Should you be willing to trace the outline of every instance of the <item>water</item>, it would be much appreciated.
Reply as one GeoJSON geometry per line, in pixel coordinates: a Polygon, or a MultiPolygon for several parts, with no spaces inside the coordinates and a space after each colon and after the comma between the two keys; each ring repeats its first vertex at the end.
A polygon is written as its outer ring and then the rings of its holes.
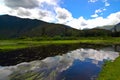
{"type": "MultiPolygon", "coordinates": [[[[22,60],[18,61],[19,62],[21,63],[16,64],[14,65],[9,63],[9,64],[8,63],[9,61],[7,63],[6,65],[8,66],[3,65],[1,62],[0,64],[2,64],[3,66],[0,67],[0,80],[96,80],[96,79],[100,71],[101,71],[102,68],[102,66],[106,60],[111,60],[111,61],[114,61],[119,56],[118,52],[115,52],[115,49],[112,48],[110,47],[99,48],[94,49],[93,48],[81,48],[81,47],[78,48],[78,46],[74,46],[74,47],[72,46],[72,49],[70,45],[63,45],[60,46],[60,45],[58,47],[56,46],[53,47],[53,45],[48,47],[48,46],[42,49],[39,48],[39,50],[42,50],[42,51],[39,51],[39,53],[44,52],[46,51],[46,53],[44,53],[45,54],[47,53],[48,54],[48,52],[49,52],[49,54],[54,55],[51,58],[50,55],[44,56],[44,58],[34,60],[33,61],[30,60],[30,62],[20,62],[22,60]],[[55,54],[51,54],[51,52],[55,54]],[[46,49],[49,49],[46,51],[46,49]],[[51,51],[51,52],[48,51],[51,51]]],[[[23,56],[23,60],[25,60],[23,56]]],[[[13,59],[13,58],[10,58],[10,59],[13,59]]],[[[3,60],[4,63],[5,61],[3,60]]],[[[38,49],[36,49],[37,51],[38,49]]],[[[18,55],[20,55],[19,53],[18,55]]],[[[17,61],[18,59],[16,59],[17,61]]],[[[33,58],[33,57],[30,57],[33,58]]]]}

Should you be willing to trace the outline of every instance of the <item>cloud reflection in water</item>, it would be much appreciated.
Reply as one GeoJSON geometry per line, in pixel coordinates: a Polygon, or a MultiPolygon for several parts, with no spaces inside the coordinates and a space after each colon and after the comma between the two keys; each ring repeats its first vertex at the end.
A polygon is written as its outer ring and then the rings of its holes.
{"type": "Polygon", "coordinates": [[[68,68],[74,64],[72,63],[76,60],[79,60],[83,62],[88,62],[86,61],[93,63],[91,64],[95,64],[96,66],[100,65],[97,63],[102,62],[105,60],[114,60],[120,55],[116,52],[110,51],[106,51],[90,49],[76,49],[78,50],[71,51],[66,54],[61,55],[53,57],[49,57],[43,60],[34,61],[30,62],[26,62],[19,64],[15,66],[1,67],[0,68],[0,80],[11,80],[15,79],[24,80],[28,79],[33,80],[33,79],[38,80],[38,79],[43,80],[57,80],[57,78],[61,72],[66,71],[64,70],[70,69],[68,68]]]}

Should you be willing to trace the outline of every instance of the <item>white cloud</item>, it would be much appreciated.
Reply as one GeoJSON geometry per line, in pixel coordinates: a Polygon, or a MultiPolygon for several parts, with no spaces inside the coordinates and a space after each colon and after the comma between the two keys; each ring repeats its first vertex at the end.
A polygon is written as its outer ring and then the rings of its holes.
{"type": "Polygon", "coordinates": [[[16,16],[20,17],[25,18],[37,19],[49,22],[54,22],[55,20],[55,16],[56,18],[55,13],[56,15],[55,10],[55,8],[59,7],[59,0],[14,0],[8,1],[10,0],[4,0],[4,3],[2,0],[2,2],[0,2],[5,4],[1,5],[0,6],[2,9],[0,12],[0,14],[7,14],[16,16]]]}
{"type": "MultiPolygon", "coordinates": [[[[0,4],[1,11],[0,9],[0,14],[8,14],[21,17],[24,18],[38,19],[41,20],[49,22],[53,22],[60,23],[71,26],[71,27],[79,29],[88,28],[93,28],[98,26],[111,25],[116,24],[120,22],[120,12],[113,13],[109,15],[109,16],[105,18],[101,17],[99,17],[99,14],[103,14],[101,13],[106,10],[105,8],[101,8],[94,11],[96,12],[90,16],[95,18],[91,19],[85,19],[84,17],[80,16],[79,18],[75,18],[73,17],[71,12],[70,12],[66,9],[59,6],[59,0],[35,0],[35,2],[38,2],[36,3],[30,3],[30,5],[28,5],[27,2],[28,0],[21,0],[22,1],[20,4],[18,4],[14,2],[13,2],[14,0],[11,1],[11,2],[7,0],[3,0],[6,2],[3,3],[0,1],[1,6],[0,4]],[[23,3],[24,1],[25,3],[26,1],[26,4],[21,4],[23,3]],[[9,3],[9,7],[8,5],[9,3]],[[14,3],[16,4],[13,4],[14,3]]],[[[98,0],[89,0],[92,2],[96,2],[98,0]]],[[[106,0],[104,0],[104,2],[109,2],[106,0]]],[[[29,1],[33,1],[34,0],[31,0],[29,1]]]]}
{"type": "Polygon", "coordinates": [[[108,0],[103,0],[103,1],[105,5],[105,7],[110,6],[110,2],[109,4],[108,0]]]}
{"type": "Polygon", "coordinates": [[[30,16],[31,14],[29,10],[22,8],[20,8],[16,11],[18,11],[17,14],[21,16],[30,16]]]}
{"type": "MultiPolygon", "coordinates": [[[[107,59],[114,61],[118,56],[119,58],[119,54],[118,52],[106,51],[90,49],[77,49],[75,50],[74,50],[60,56],[60,55],[53,57],[48,57],[42,60],[38,60],[30,62],[26,62],[22,63],[12,66],[4,67],[0,67],[0,80],[8,80],[13,79],[12,77],[14,76],[15,78],[18,77],[17,79],[24,74],[28,74],[28,72],[35,73],[34,75],[38,74],[41,75],[43,75],[39,78],[46,80],[56,80],[56,76],[57,78],[59,74],[64,71],[68,69],[72,66],[74,61],[77,60],[83,61],[85,62],[89,62],[85,60],[90,59],[90,62],[88,63],[92,63],[96,65],[97,66],[102,66],[98,63],[102,61],[103,62],[105,60],[109,60],[107,59]],[[16,71],[18,75],[19,73],[19,75],[16,76],[16,71]],[[47,73],[49,75],[46,75],[46,71],[47,73]],[[53,74],[54,71],[54,76],[53,74]]],[[[90,67],[92,67],[91,65],[90,67]]]]}
{"type": "Polygon", "coordinates": [[[96,15],[98,13],[102,13],[102,12],[107,10],[104,8],[99,9],[95,10],[96,15]]]}
{"type": "MultiPolygon", "coordinates": [[[[109,0],[101,0],[105,5],[106,7],[111,5],[110,4],[108,1],[109,0]]],[[[87,0],[89,1],[87,2],[94,3],[98,1],[100,0],[87,0]]]]}
{"type": "Polygon", "coordinates": [[[3,4],[0,4],[0,15],[3,14],[8,14],[11,9],[7,7],[3,4]]]}
{"type": "Polygon", "coordinates": [[[99,15],[97,14],[102,14],[100,15],[104,14],[101,12],[103,12],[107,9],[104,8],[99,9],[95,10],[95,13],[92,15],[90,16],[94,18],[94,17],[98,17],[99,15]]]}
{"type": "Polygon", "coordinates": [[[107,2],[106,1],[105,6],[109,6],[111,5],[107,2]]]}
{"type": "Polygon", "coordinates": [[[58,5],[60,1],[61,0],[36,0],[40,2],[38,3],[42,3],[40,4],[45,3],[52,5],[57,6],[58,6],[58,5]]]}
{"type": "MultiPolygon", "coordinates": [[[[106,10],[106,7],[110,6],[110,2],[109,4],[108,0],[100,0],[104,3],[104,7],[100,8],[94,11],[96,12],[92,15],[90,16],[94,18],[94,17],[98,17],[100,12],[100,15],[104,15],[103,14],[102,12],[106,10]]],[[[87,2],[93,2],[93,3],[99,0],[90,0],[87,2]]]]}
{"type": "Polygon", "coordinates": [[[74,27],[72,28],[82,29],[86,26],[88,26],[87,23],[87,21],[82,17],[81,17],[77,19],[75,18],[74,18],[65,24],[70,26],[74,27]],[[84,24],[84,25],[83,26],[83,24],[84,24]]]}
{"type": "Polygon", "coordinates": [[[55,9],[56,13],[56,18],[58,21],[58,23],[64,23],[72,19],[72,15],[69,11],[64,8],[61,8],[59,7],[55,9]]]}
{"type": "Polygon", "coordinates": [[[101,13],[103,11],[100,9],[96,10],[95,9],[95,13],[101,13]]]}
{"type": "Polygon", "coordinates": [[[97,0],[90,0],[87,2],[92,2],[93,3],[99,1],[97,0]]]}
{"type": "Polygon", "coordinates": [[[86,20],[85,18],[81,17],[77,19],[75,19],[75,18],[67,23],[65,24],[71,26],[78,29],[89,28],[93,28],[99,26],[112,25],[114,25],[120,22],[120,12],[115,12],[117,13],[113,13],[109,15],[109,16],[105,18],[101,17],[99,17],[92,19],[88,19],[86,20]],[[84,22],[86,25],[80,25],[84,22]]]}
{"type": "Polygon", "coordinates": [[[96,14],[94,14],[90,16],[94,18],[99,16],[97,15],[99,14],[94,13],[96,14]]]}
{"type": "Polygon", "coordinates": [[[11,8],[17,8],[21,7],[26,8],[34,8],[39,6],[38,1],[36,0],[4,0],[6,6],[7,6],[11,8]]]}

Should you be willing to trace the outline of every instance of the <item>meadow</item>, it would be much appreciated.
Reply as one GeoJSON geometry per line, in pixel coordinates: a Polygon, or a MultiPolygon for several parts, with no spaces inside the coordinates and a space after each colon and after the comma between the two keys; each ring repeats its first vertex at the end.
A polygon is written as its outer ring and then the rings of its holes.
{"type": "Polygon", "coordinates": [[[68,40],[64,39],[59,40],[49,39],[44,40],[46,39],[43,40],[41,38],[40,40],[38,39],[16,39],[4,40],[0,40],[0,51],[5,51],[18,49],[30,47],[42,46],[43,45],[58,44],[71,44],[78,43],[87,44],[102,45],[119,45],[120,43],[120,37],[86,37],[88,38],[83,37],[78,39],[73,40],[67,39],[68,40]]]}
{"type": "Polygon", "coordinates": [[[120,80],[120,57],[119,57],[113,62],[109,61],[105,63],[101,72],[99,75],[98,80],[120,80]]]}
{"type": "MultiPolygon", "coordinates": [[[[70,39],[56,39],[48,38],[44,39],[40,38],[36,38],[22,39],[12,39],[4,40],[0,40],[0,50],[1,52],[13,50],[21,49],[25,48],[34,47],[46,45],[57,44],[55,45],[60,44],[73,44],[77,43],[75,44],[79,43],[84,44],[99,45],[120,45],[120,37],[90,37],[84,38],[86,37],[80,37],[82,38],[70,39]]],[[[98,75],[98,80],[120,80],[120,75],[119,77],[120,69],[120,57],[119,57],[113,62],[109,61],[105,63],[99,76],[98,75]]]]}

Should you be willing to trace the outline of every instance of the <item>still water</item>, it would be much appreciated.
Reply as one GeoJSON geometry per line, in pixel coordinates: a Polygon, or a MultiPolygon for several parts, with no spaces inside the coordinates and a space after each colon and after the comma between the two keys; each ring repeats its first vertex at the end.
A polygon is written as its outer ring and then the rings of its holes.
{"type": "MultiPolygon", "coordinates": [[[[35,50],[37,55],[34,54],[32,58],[30,54],[28,56],[30,55],[30,59],[25,56],[20,52],[26,52],[27,55],[29,52],[29,50],[25,51],[27,50],[18,51],[19,54],[14,58],[11,56],[9,56],[8,60],[11,60],[11,61],[4,60],[0,61],[1,66],[0,67],[0,80],[96,80],[97,77],[102,68],[103,65],[106,60],[109,60],[114,61],[119,55],[119,53],[115,51],[115,49],[111,47],[96,48],[92,48],[87,46],[86,48],[82,46],[83,47],[78,46],[62,45],[57,46],[53,45],[49,46],[40,47],[36,49],[30,49],[30,52],[35,50]],[[16,60],[12,62],[15,64],[9,63],[13,60],[16,60]],[[29,61],[24,60],[26,59],[26,57],[29,61]],[[47,57],[46,54],[49,54],[47,57]],[[35,59],[34,57],[36,57],[36,60],[33,59],[35,59]],[[3,63],[4,61],[5,65],[3,63]],[[18,63],[15,63],[16,61],[18,63]],[[39,52],[39,56],[38,54],[39,52]],[[41,52],[41,56],[40,54],[41,52]],[[40,51],[37,51],[38,50],[40,51]],[[23,62],[20,62],[21,61],[23,62]]],[[[7,54],[12,54],[18,52],[16,51],[14,51],[7,54]]],[[[3,57],[7,58],[7,57],[3,52],[3,57]]]]}

